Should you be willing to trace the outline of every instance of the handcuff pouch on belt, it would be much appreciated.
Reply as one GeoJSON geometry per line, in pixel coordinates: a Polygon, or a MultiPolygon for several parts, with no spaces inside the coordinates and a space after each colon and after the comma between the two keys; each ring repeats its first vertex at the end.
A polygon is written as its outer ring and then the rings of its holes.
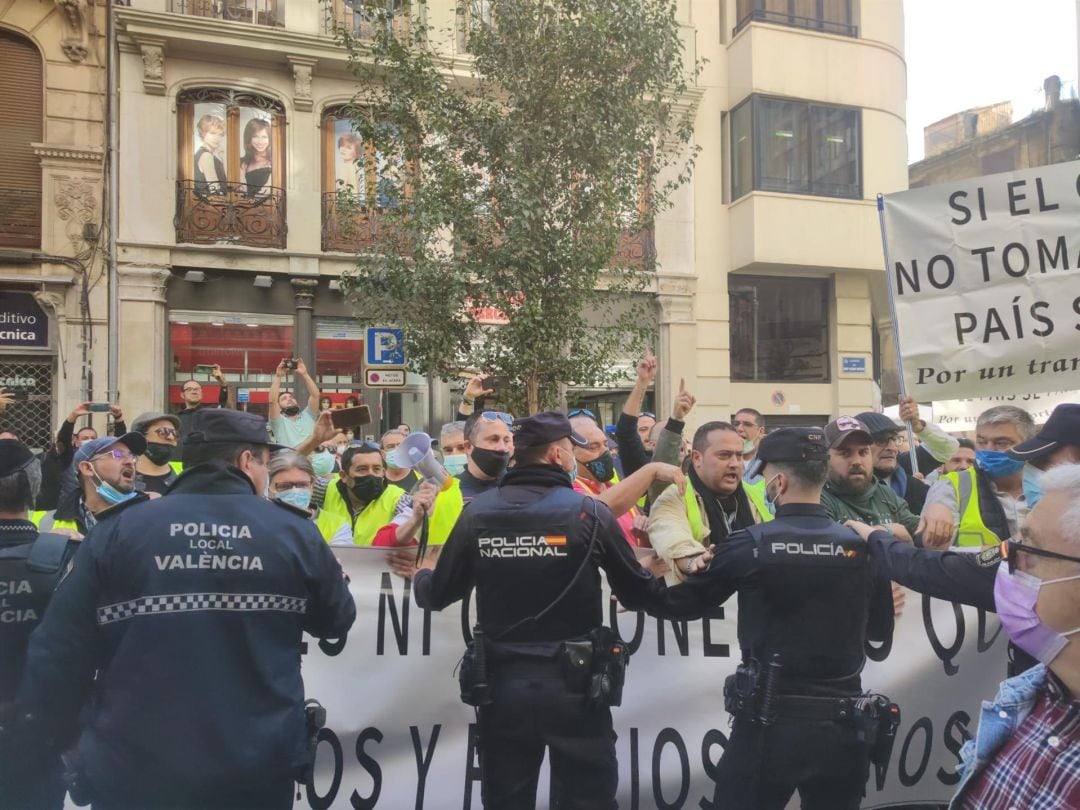
{"type": "MultiPolygon", "coordinates": [[[[593,705],[604,707],[621,706],[625,674],[629,659],[629,652],[618,634],[602,625],[593,629],[586,637],[592,648],[590,676],[586,694],[593,705]]],[[[563,644],[563,657],[570,655],[567,651],[567,643],[563,644]]]]}
{"type": "Polygon", "coordinates": [[[887,765],[891,755],[901,718],[900,708],[884,695],[869,693],[856,701],[856,713],[862,722],[866,737],[870,762],[879,766],[887,765]]]}

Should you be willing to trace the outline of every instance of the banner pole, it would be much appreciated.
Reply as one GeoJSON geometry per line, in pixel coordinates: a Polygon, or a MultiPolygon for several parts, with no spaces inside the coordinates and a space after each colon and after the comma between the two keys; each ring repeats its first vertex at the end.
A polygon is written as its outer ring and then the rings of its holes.
{"type": "MultiPolygon", "coordinates": [[[[896,357],[899,381],[898,382],[900,397],[903,398],[907,396],[905,376],[903,366],[903,360],[900,346],[899,327],[892,282],[892,267],[889,251],[884,212],[884,195],[879,193],[876,197],[884,259],[889,308],[893,329],[893,340],[896,357]]],[[[912,476],[919,471],[916,461],[916,447],[912,422],[906,422],[907,430],[911,468],[912,476]]]]}

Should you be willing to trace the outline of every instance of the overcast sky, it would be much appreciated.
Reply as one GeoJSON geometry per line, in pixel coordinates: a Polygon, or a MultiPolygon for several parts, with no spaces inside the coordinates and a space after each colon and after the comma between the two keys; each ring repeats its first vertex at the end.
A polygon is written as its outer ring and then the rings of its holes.
{"type": "Polygon", "coordinates": [[[923,157],[923,127],[952,113],[1011,99],[1015,121],[1043,105],[1042,81],[1051,74],[1059,75],[1066,86],[1063,96],[1077,85],[1077,33],[1075,0],[905,0],[905,46],[908,71],[907,111],[909,163],[923,157]]]}

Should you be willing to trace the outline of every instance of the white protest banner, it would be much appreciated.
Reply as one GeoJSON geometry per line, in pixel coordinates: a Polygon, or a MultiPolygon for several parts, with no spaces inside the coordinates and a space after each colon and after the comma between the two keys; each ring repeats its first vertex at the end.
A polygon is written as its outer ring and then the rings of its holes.
{"type": "Polygon", "coordinates": [[[937,401],[933,403],[933,420],[945,430],[951,432],[974,431],[979,414],[991,407],[1002,405],[1010,405],[1018,407],[1030,413],[1036,424],[1041,425],[1047,421],[1052,411],[1060,404],[1080,403],[1080,391],[1023,394],[1016,394],[969,399],[937,401]]]}
{"type": "MultiPolygon", "coordinates": [[[[304,791],[296,807],[407,810],[479,810],[481,806],[473,709],[460,703],[455,670],[472,623],[468,606],[455,605],[440,614],[422,611],[411,601],[409,584],[387,571],[382,551],[335,548],[349,575],[359,615],[346,642],[321,645],[309,638],[302,662],[307,696],[321,701],[328,713],[327,727],[321,732],[314,780],[304,791]]],[[[613,709],[620,771],[618,802],[622,810],[662,810],[686,807],[716,810],[713,778],[731,727],[723,707],[722,684],[738,662],[735,597],[709,619],[686,623],[662,621],[637,613],[621,612],[613,601],[607,615],[633,651],[621,707],[613,709]]],[[[996,617],[910,593],[890,650],[877,651],[863,673],[863,687],[888,695],[901,706],[902,720],[890,760],[884,768],[871,768],[864,808],[912,808],[949,800],[958,777],[954,770],[964,730],[975,733],[980,700],[992,698],[1006,671],[1005,640],[996,617]]],[[[538,808],[547,807],[547,768],[541,775],[538,808]]]]}
{"type": "Polygon", "coordinates": [[[894,304],[907,393],[923,401],[1080,388],[1080,162],[1072,162],[900,192],[884,197],[884,229],[887,235],[888,281],[894,304]]]}

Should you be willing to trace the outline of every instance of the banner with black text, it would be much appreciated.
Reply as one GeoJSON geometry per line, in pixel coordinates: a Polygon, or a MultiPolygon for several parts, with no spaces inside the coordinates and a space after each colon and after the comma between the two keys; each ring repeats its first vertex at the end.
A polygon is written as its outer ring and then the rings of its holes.
{"type": "MultiPolygon", "coordinates": [[[[456,605],[439,614],[423,611],[411,600],[409,583],[390,573],[378,549],[335,549],[349,574],[358,612],[356,624],[344,643],[307,641],[302,667],[307,695],[326,706],[329,722],[321,733],[315,777],[296,806],[318,808],[386,808],[390,810],[478,810],[481,805],[473,709],[460,703],[455,670],[473,622],[468,605],[456,605]]],[[[734,670],[738,655],[735,597],[706,620],[691,622],[661,621],[611,604],[606,617],[633,650],[622,706],[614,709],[620,770],[619,805],[623,810],[694,808],[715,810],[713,777],[730,730],[722,695],[723,679],[734,670]]],[[[974,733],[981,699],[990,699],[1006,673],[1005,640],[996,616],[909,593],[891,648],[875,651],[863,674],[863,687],[888,695],[901,706],[902,721],[888,766],[872,771],[863,808],[901,808],[948,801],[957,780],[957,755],[966,731],[974,733]]],[[[539,808],[547,807],[547,766],[541,776],[539,808]]]]}
{"type": "Polygon", "coordinates": [[[890,263],[888,279],[896,309],[897,331],[907,392],[921,402],[1080,388],[1080,165],[1077,161],[899,192],[884,196],[884,220],[890,263]]]}

